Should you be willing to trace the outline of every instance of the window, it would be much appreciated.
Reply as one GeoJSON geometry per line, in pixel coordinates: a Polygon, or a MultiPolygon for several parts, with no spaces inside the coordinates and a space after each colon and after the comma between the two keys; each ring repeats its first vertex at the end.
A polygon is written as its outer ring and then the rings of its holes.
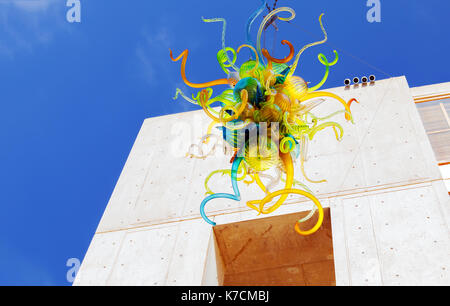
{"type": "Polygon", "coordinates": [[[450,195],[450,94],[442,94],[436,95],[426,96],[414,99],[433,149],[448,190],[450,195]]]}
{"type": "MultiPolygon", "coordinates": [[[[292,285],[296,286],[307,285],[335,285],[335,274],[330,214],[330,210],[326,207],[323,225],[313,236],[301,236],[294,231],[294,223],[308,214],[308,212],[290,214],[221,225],[214,227],[215,245],[215,252],[220,258],[216,260],[219,285],[232,286],[246,285],[253,286],[281,285],[286,286],[292,285]]],[[[317,220],[317,213],[314,217],[303,224],[305,229],[314,225],[317,220]]]]}

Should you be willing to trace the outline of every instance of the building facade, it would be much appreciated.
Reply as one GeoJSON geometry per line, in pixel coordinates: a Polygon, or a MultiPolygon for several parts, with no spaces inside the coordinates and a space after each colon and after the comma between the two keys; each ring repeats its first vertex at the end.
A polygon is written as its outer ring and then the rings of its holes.
{"type": "MultiPolygon", "coordinates": [[[[311,203],[300,197],[290,197],[283,206],[272,215],[260,215],[246,206],[246,200],[261,199],[264,195],[257,187],[240,182],[242,200],[238,202],[221,199],[208,203],[206,214],[218,224],[214,229],[200,218],[199,206],[205,195],[204,180],[213,169],[230,169],[230,156],[218,150],[206,159],[186,158],[190,143],[198,143],[200,137],[205,134],[209,123],[201,111],[182,113],[146,119],[139,133],[76,278],[75,285],[339,285],[450,285],[450,197],[439,167],[450,162],[450,103],[450,83],[414,88],[410,88],[404,76],[360,85],[336,88],[328,90],[346,99],[357,98],[360,103],[351,105],[355,124],[345,123],[344,115],[335,120],[343,125],[345,133],[342,142],[335,141],[333,130],[326,130],[310,144],[306,170],[313,178],[326,178],[326,183],[308,185],[326,208],[325,225],[314,235],[305,238],[294,233],[293,220],[311,209],[311,203]]],[[[214,192],[231,192],[230,176],[220,175],[211,180],[210,187],[214,192]]],[[[318,106],[317,113],[329,113],[339,109],[339,105],[331,100],[318,106]]],[[[302,180],[301,172],[296,170],[296,178],[302,180]]]]}

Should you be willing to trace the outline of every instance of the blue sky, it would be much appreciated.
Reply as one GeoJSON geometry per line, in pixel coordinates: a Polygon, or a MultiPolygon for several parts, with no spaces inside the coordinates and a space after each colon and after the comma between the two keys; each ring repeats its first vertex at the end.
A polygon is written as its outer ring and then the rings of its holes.
{"type": "MultiPolygon", "coordinates": [[[[187,102],[172,100],[176,87],[181,87],[189,94],[193,92],[182,84],[179,72],[180,63],[172,63],[167,52],[171,47],[177,55],[187,47],[190,51],[187,68],[188,78],[194,82],[202,82],[224,77],[223,72],[216,61],[216,52],[220,48],[221,24],[202,24],[201,17],[225,17],[228,22],[226,44],[235,48],[245,42],[244,28],[247,18],[259,4],[259,0],[235,1],[155,1],[81,0],[81,23],[67,23],[65,0],[0,0],[0,164],[1,217],[0,230],[0,284],[39,285],[70,285],[66,280],[67,258],[83,258],[143,120],[149,117],[196,109],[187,102]]],[[[279,0],[279,6],[292,6],[297,12],[297,17],[289,24],[279,24],[278,40],[288,39],[298,48],[305,44],[323,38],[317,20],[320,13],[325,12],[324,22],[329,36],[328,44],[306,51],[297,74],[314,84],[323,76],[324,68],[317,60],[318,51],[332,59],[332,50],[337,49],[341,57],[339,63],[332,68],[327,87],[340,86],[345,78],[374,74],[380,79],[406,74],[411,87],[450,81],[448,54],[450,21],[448,17],[450,2],[443,0],[382,0],[382,23],[367,23],[365,0],[342,1],[328,0],[305,1],[279,0]]],[[[275,56],[284,57],[287,51],[280,45],[275,46],[275,56]]],[[[255,36],[259,18],[253,30],[255,36]]]]}

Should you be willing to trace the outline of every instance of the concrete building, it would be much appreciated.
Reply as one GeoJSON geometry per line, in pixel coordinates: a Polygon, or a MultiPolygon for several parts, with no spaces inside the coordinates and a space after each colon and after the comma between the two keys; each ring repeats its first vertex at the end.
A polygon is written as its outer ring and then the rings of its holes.
{"type": "MultiPolygon", "coordinates": [[[[341,142],[335,141],[333,130],[325,130],[311,143],[305,170],[314,178],[326,178],[326,183],[308,185],[327,209],[323,227],[315,235],[304,237],[297,235],[293,228],[295,220],[311,208],[311,203],[297,196],[289,198],[285,204],[272,215],[259,215],[244,204],[251,199],[260,199],[265,195],[257,187],[240,182],[242,201],[217,200],[209,203],[205,213],[218,224],[214,229],[202,220],[198,208],[204,196],[204,179],[214,169],[230,169],[229,158],[219,151],[205,160],[185,158],[190,143],[197,143],[210,122],[202,111],[174,114],[145,120],[126,163],[76,278],[75,285],[299,285],[450,285],[450,197],[438,164],[445,166],[450,160],[450,83],[414,88],[410,88],[404,76],[378,81],[372,84],[329,89],[345,99],[357,98],[361,103],[352,105],[355,124],[345,123],[343,114],[337,121],[343,124],[345,135],[341,142]]],[[[209,185],[214,192],[231,192],[230,176],[218,176],[209,185]]],[[[326,114],[339,109],[340,105],[331,101],[321,104],[315,113],[326,114]]],[[[296,164],[296,178],[302,180],[301,172],[296,164]]]]}

